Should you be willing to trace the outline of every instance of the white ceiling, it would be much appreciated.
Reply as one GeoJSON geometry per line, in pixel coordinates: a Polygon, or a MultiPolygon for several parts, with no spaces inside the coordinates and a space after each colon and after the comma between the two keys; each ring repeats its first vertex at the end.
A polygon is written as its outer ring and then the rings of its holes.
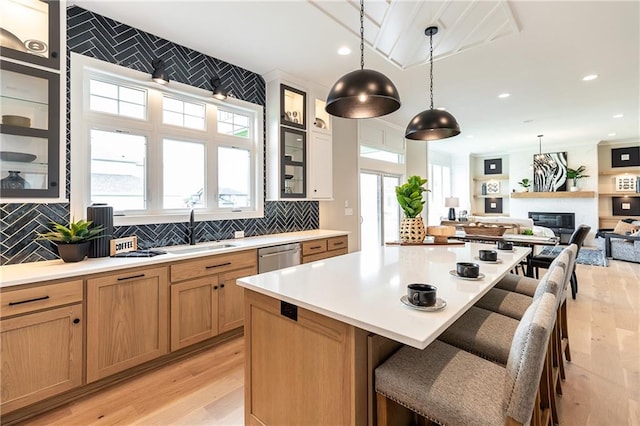
{"type": "MultiPolygon", "coordinates": [[[[428,143],[432,149],[454,153],[490,153],[538,147],[537,134],[544,134],[543,148],[551,150],[553,145],[591,143],[603,140],[637,140],[640,135],[640,1],[450,1],[366,0],[365,67],[383,72],[394,82],[400,94],[403,107],[383,119],[404,128],[413,116],[428,107],[428,38],[424,36],[424,28],[436,23],[441,29],[434,37],[434,95],[436,107],[444,107],[457,118],[462,130],[458,137],[428,143]],[[600,75],[595,81],[583,82],[582,77],[592,73],[600,75]],[[512,94],[508,98],[498,99],[503,91],[512,94]]],[[[75,0],[75,4],[148,32],[263,75],[276,69],[330,88],[341,75],[359,68],[359,3],[352,0],[314,1],[162,1],[75,0]],[[348,45],[355,52],[348,56],[337,56],[337,48],[348,45]]]]}

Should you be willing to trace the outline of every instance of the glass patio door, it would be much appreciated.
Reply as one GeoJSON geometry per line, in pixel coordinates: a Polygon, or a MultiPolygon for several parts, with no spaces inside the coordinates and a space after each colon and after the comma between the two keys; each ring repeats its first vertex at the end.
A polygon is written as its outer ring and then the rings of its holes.
{"type": "Polygon", "coordinates": [[[362,250],[379,247],[386,242],[399,240],[400,210],[395,195],[395,187],[400,185],[400,176],[370,171],[361,171],[360,176],[361,245],[362,250]]]}

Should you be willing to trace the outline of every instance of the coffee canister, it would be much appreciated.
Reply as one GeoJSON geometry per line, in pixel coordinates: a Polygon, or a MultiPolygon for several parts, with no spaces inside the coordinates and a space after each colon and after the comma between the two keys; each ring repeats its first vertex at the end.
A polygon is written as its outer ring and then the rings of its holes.
{"type": "Polygon", "coordinates": [[[113,233],[113,207],[107,205],[103,203],[95,203],[88,207],[87,208],[87,220],[92,222],[92,227],[102,225],[104,229],[101,234],[105,236],[103,237],[92,240],[89,249],[88,258],[106,257],[110,255],[110,243],[113,233]]]}

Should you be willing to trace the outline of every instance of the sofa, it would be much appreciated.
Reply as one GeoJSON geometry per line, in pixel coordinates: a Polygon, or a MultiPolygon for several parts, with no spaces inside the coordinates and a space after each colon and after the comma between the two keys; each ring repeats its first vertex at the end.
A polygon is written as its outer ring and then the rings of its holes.
{"type": "Polygon", "coordinates": [[[620,221],[613,230],[600,230],[598,234],[597,246],[603,246],[606,256],[614,259],[640,263],[640,221],[630,219],[620,221]]]}

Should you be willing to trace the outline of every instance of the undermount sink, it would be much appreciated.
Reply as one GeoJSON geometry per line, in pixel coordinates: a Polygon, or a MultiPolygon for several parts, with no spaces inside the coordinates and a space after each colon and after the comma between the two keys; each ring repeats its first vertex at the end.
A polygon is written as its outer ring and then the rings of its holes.
{"type": "Polygon", "coordinates": [[[218,245],[212,245],[192,246],[181,248],[174,249],[166,248],[167,252],[176,254],[195,253],[199,252],[219,250],[221,249],[235,247],[235,245],[231,244],[220,244],[218,245]]]}

